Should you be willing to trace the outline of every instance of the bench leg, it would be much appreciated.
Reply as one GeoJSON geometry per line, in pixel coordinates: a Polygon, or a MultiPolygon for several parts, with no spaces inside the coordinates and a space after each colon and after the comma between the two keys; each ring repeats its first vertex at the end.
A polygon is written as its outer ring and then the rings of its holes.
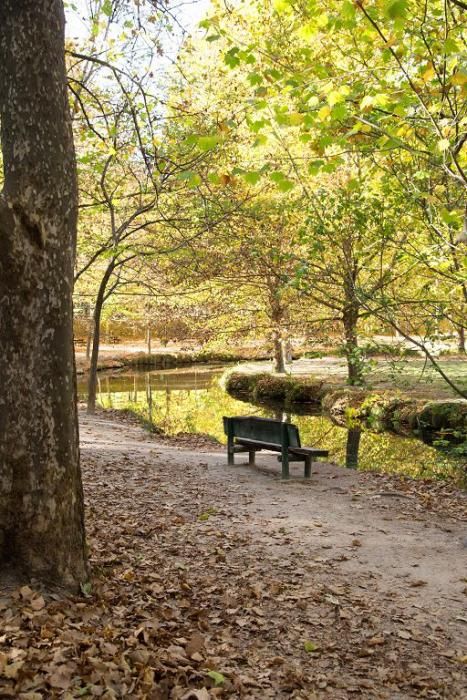
{"type": "Polygon", "coordinates": [[[309,455],[305,457],[304,473],[304,477],[309,479],[311,477],[312,463],[312,459],[311,455],[309,455]]]}
{"type": "Polygon", "coordinates": [[[255,464],[255,450],[249,450],[249,463],[248,461],[249,466],[254,466],[255,464]]]}
{"type": "Polygon", "coordinates": [[[282,479],[289,479],[289,456],[288,451],[287,449],[282,451],[282,479]]]}
{"type": "Polygon", "coordinates": [[[230,417],[227,421],[227,450],[228,464],[229,466],[234,465],[234,440],[232,420],[230,417]]]}
{"type": "Polygon", "coordinates": [[[234,465],[234,444],[233,440],[228,439],[227,449],[228,465],[234,465]]]}

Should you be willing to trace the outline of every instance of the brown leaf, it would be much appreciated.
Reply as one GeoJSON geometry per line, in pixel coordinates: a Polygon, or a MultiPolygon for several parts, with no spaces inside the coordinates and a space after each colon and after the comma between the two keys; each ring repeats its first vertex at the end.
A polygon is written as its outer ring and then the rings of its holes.
{"type": "Polygon", "coordinates": [[[52,687],[64,689],[64,690],[70,687],[72,680],[73,676],[76,671],[76,664],[72,663],[67,664],[63,664],[54,668],[48,675],[48,681],[52,687]]]}
{"type": "Polygon", "coordinates": [[[186,646],[186,655],[191,658],[192,658],[194,654],[198,654],[205,649],[205,640],[203,636],[196,631],[191,637],[188,642],[186,646]]]}
{"type": "Polygon", "coordinates": [[[36,611],[42,610],[45,606],[46,604],[44,598],[41,596],[38,597],[33,599],[30,604],[32,609],[36,611]]]}
{"type": "Polygon", "coordinates": [[[201,689],[188,691],[185,695],[182,696],[181,700],[210,700],[210,695],[206,687],[201,689]]]}
{"type": "Polygon", "coordinates": [[[412,635],[409,631],[405,630],[399,630],[397,634],[398,634],[398,637],[405,640],[409,640],[412,639],[412,635]]]}
{"type": "Polygon", "coordinates": [[[2,674],[5,678],[15,680],[18,678],[18,674],[25,662],[23,661],[18,661],[13,663],[7,664],[4,668],[2,674]]]}

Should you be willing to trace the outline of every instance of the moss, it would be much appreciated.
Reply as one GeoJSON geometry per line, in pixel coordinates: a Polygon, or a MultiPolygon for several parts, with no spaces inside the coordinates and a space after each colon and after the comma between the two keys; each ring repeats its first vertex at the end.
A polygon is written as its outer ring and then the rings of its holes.
{"type": "Polygon", "coordinates": [[[467,401],[440,401],[427,403],[418,414],[418,424],[420,433],[422,438],[425,442],[432,443],[437,440],[442,440],[446,442],[453,442],[457,444],[461,444],[467,442],[467,401]]]}
{"type": "Polygon", "coordinates": [[[384,418],[384,426],[389,430],[398,434],[407,435],[417,430],[418,424],[418,416],[421,406],[421,402],[413,399],[396,398],[389,401],[385,409],[384,418]]]}
{"type": "Polygon", "coordinates": [[[232,372],[225,378],[225,388],[228,393],[235,397],[243,398],[247,398],[251,396],[254,388],[257,375],[253,374],[248,374],[237,372],[232,372]]]}
{"type": "Polygon", "coordinates": [[[352,389],[348,387],[344,388],[331,389],[324,394],[322,401],[322,406],[328,412],[337,414],[340,413],[344,414],[347,408],[360,409],[360,406],[367,396],[367,391],[360,389],[352,389]]]}
{"type": "Polygon", "coordinates": [[[316,382],[305,380],[296,381],[291,379],[288,384],[287,391],[287,400],[291,403],[306,403],[320,405],[326,390],[324,386],[323,382],[316,382]]]}
{"type": "Polygon", "coordinates": [[[280,401],[286,401],[287,397],[288,383],[287,378],[281,377],[266,373],[260,375],[256,375],[256,379],[252,396],[253,400],[280,401]]]}
{"type": "Polygon", "coordinates": [[[442,401],[438,402],[431,402],[425,405],[419,415],[419,421],[424,423],[435,429],[446,428],[467,428],[467,401],[442,401]]]}

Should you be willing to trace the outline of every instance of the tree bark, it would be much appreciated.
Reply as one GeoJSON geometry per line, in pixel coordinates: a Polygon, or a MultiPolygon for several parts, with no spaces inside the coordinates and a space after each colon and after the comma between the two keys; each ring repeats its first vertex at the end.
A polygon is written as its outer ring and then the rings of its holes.
{"type": "Polygon", "coordinates": [[[152,346],[151,348],[152,342],[152,338],[151,327],[150,322],[148,322],[146,328],[146,335],[147,351],[148,355],[151,355],[152,351],[152,346]]]}
{"type": "Polygon", "coordinates": [[[361,434],[361,429],[357,428],[352,428],[348,430],[346,446],[346,468],[356,469],[358,466],[358,462],[359,450],[361,434]]]}
{"type": "Polygon", "coordinates": [[[466,344],[465,329],[462,325],[457,327],[458,339],[458,352],[462,354],[466,354],[466,344]]]}
{"type": "Polygon", "coordinates": [[[358,338],[357,329],[359,314],[359,305],[353,294],[353,286],[345,287],[346,301],[342,317],[344,329],[344,350],[347,362],[348,372],[348,383],[351,385],[358,385],[363,383],[363,376],[361,359],[358,354],[358,338]]]}
{"type": "Polygon", "coordinates": [[[286,372],[285,358],[284,345],[279,331],[274,331],[273,336],[274,358],[274,372],[282,374],[286,372]]]}
{"type": "Polygon", "coordinates": [[[4,177],[4,187],[0,197],[0,566],[75,589],[88,575],[85,549],[84,512],[79,457],[74,361],[72,300],[77,211],[76,169],[66,86],[64,51],[64,14],[61,0],[3,0],[0,4],[0,114],[4,177]]]}
{"type": "Polygon", "coordinates": [[[92,344],[93,334],[93,315],[91,312],[90,305],[87,305],[87,312],[86,310],[87,318],[87,326],[86,349],[86,361],[88,362],[90,361],[92,344]]]}
{"type": "Polygon", "coordinates": [[[101,327],[101,321],[102,311],[105,300],[107,285],[114,270],[114,262],[112,261],[108,266],[101,281],[98,291],[94,308],[92,350],[89,370],[88,387],[87,414],[95,414],[97,390],[97,377],[101,327]]]}
{"type": "Polygon", "coordinates": [[[280,298],[280,292],[270,283],[269,297],[270,295],[270,317],[272,325],[272,336],[274,360],[273,372],[284,374],[286,370],[285,352],[283,338],[283,330],[285,311],[280,298]]]}

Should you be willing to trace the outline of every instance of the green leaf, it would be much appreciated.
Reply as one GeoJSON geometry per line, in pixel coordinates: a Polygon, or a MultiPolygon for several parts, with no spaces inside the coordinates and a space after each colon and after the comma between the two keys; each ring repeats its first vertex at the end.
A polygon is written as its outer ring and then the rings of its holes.
{"type": "Polygon", "coordinates": [[[317,645],[311,641],[305,641],[304,644],[304,650],[309,653],[313,653],[319,649],[318,645],[317,645]]]}
{"type": "Polygon", "coordinates": [[[249,184],[252,185],[256,185],[259,181],[261,177],[260,173],[256,171],[247,171],[242,174],[243,179],[249,184]]]}
{"type": "Polygon", "coordinates": [[[102,11],[106,16],[110,17],[112,13],[112,0],[105,0],[102,6],[102,11]]]}
{"type": "Polygon", "coordinates": [[[261,75],[257,73],[250,73],[247,77],[247,79],[251,86],[260,85],[263,81],[263,79],[261,75]]]}
{"type": "Polygon", "coordinates": [[[281,171],[275,171],[270,174],[270,176],[271,180],[277,184],[285,179],[286,179],[284,175],[281,171]]]}
{"type": "Polygon", "coordinates": [[[258,134],[253,144],[254,148],[259,146],[264,145],[268,142],[268,137],[264,134],[258,134]]]}
{"type": "Polygon", "coordinates": [[[216,147],[220,141],[220,137],[217,135],[210,135],[208,136],[200,136],[197,140],[197,144],[201,151],[205,152],[210,150],[216,147]]]}
{"type": "Polygon", "coordinates": [[[295,187],[295,184],[291,181],[287,179],[284,179],[277,183],[278,189],[282,192],[287,192],[291,190],[295,187]]]}
{"type": "Polygon", "coordinates": [[[224,57],[224,61],[230,68],[234,68],[240,64],[240,59],[238,58],[238,54],[240,50],[239,47],[234,47],[226,53],[224,57]]]}
{"type": "Polygon", "coordinates": [[[455,212],[451,212],[444,208],[440,210],[440,217],[445,224],[449,225],[454,224],[458,224],[459,222],[459,217],[457,213],[455,212]]]}
{"type": "Polygon", "coordinates": [[[208,671],[207,676],[213,680],[215,685],[215,686],[219,686],[223,684],[226,680],[224,675],[223,674],[216,671],[208,671]]]}
{"type": "Polygon", "coordinates": [[[319,173],[321,169],[324,164],[323,160],[319,159],[319,160],[312,161],[309,166],[309,171],[310,175],[315,176],[319,173]]]}
{"type": "Polygon", "coordinates": [[[332,108],[331,115],[333,119],[342,120],[346,118],[347,116],[347,109],[345,105],[343,104],[338,104],[332,108]]]}
{"type": "Polygon", "coordinates": [[[177,179],[182,181],[186,181],[188,185],[192,188],[196,187],[200,185],[202,181],[200,175],[193,171],[184,171],[178,174],[177,179]]]}
{"type": "Polygon", "coordinates": [[[83,595],[83,596],[87,598],[91,597],[92,593],[92,583],[90,581],[86,582],[80,583],[80,588],[83,595]]]}
{"type": "Polygon", "coordinates": [[[396,19],[404,17],[406,15],[408,3],[407,0],[390,0],[385,9],[385,12],[388,17],[392,19],[396,19]]]}

